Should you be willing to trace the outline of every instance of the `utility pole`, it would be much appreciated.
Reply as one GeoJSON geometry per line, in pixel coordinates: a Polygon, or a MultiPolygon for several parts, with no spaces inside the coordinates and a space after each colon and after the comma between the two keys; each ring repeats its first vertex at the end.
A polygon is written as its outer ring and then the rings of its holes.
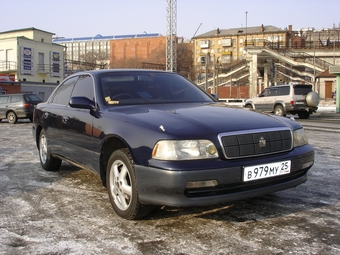
{"type": "Polygon", "coordinates": [[[245,49],[247,46],[247,17],[248,11],[246,11],[246,26],[245,39],[245,49]]]}
{"type": "Polygon", "coordinates": [[[166,52],[166,71],[173,72],[177,72],[177,30],[177,0],[167,0],[167,31],[166,52]]]}

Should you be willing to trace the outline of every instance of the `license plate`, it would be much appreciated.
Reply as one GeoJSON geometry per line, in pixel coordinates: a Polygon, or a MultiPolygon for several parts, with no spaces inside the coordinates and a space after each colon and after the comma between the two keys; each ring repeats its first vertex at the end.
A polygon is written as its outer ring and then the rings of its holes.
{"type": "Polygon", "coordinates": [[[291,167],[291,161],[289,160],[287,161],[286,161],[271,163],[253,166],[244,167],[243,176],[243,180],[244,182],[273,177],[290,173],[291,167]]]}

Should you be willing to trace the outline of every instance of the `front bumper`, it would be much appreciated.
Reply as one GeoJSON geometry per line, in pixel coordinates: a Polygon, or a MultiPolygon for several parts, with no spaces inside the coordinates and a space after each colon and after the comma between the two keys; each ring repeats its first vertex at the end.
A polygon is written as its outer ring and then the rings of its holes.
{"type": "MultiPolygon", "coordinates": [[[[277,155],[270,158],[271,162],[275,162],[279,160],[291,160],[291,173],[286,175],[279,176],[248,182],[242,182],[242,170],[246,161],[237,161],[238,165],[223,168],[188,170],[169,170],[136,165],[135,170],[137,181],[137,186],[140,202],[146,204],[162,205],[180,207],[208,205],[228,202],[266,194],[294,187],[307,181],[307,172],[313,164],[314,160],[314,152],[311,146],[307,145],[296,149],[284,155],[277,155]],[[218,186],[208,188],[186,189],[187,182],[198,181],[204,181],[207,180],[218,180],[218,186]],[[304,152],[303,154],[295,152],[304,152]]],[[[268,159],[265,161],[259,157],[256,162],[251,160],[245,164],[269,163],[268,159]]]]}

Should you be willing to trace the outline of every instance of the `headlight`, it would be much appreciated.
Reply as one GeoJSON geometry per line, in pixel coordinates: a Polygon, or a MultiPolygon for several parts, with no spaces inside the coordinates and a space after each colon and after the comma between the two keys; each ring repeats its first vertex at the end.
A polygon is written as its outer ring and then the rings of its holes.
{"type": "Polygon", "coordinates": [[[207,140],[164,140],[156,143],[153,150],[152,154],[152,158],[162,160],[192,160],[199,159],[218,158],[217,150],[213,143],[207,140]]]}
{"type": "Polygon", "coordinates": [[[293,132],[294,138],[294,147],[297,147],[308,144],[308,139],[306,134],[303,128],[296,130],[293,132]]]}

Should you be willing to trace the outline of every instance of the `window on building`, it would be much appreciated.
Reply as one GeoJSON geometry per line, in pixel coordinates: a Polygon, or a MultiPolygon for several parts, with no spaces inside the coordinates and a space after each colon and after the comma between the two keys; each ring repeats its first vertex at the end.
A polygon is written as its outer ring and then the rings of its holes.
{"type": "Polygon", "coordinates": [[[44,60],[45,56],[44,53],[39,52],[38,55],[38,71],[45,71],[44,60]]]}
{"type": "Polygon", "coordinates": [[[40,98],[42,98],[45,102],[45,92],[39,92],[38,94],[40,98]]]}

